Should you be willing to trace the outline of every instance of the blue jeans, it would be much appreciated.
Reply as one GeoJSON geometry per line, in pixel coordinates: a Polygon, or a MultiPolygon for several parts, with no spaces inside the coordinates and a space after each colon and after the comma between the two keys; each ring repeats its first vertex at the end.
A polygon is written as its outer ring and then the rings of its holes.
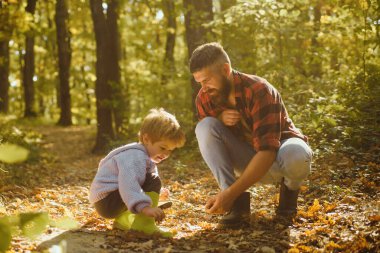
{"type": "MultiPolygon", "coordinates": [[[[235,173],[239,175],[244,171],[250,161],[256,153],[252,146],[245,141],[239,139],[219,120],[213,117],[206,117],[198,123],[195,130],[201,154],[206,163],[211,170],[219,185],[222,190],[226,189],[235,182],[236,178],[235,173]]],[[[290,138],[282,141],[279,149],[277,153],[276,159],[269,170],[259,182],[265,184],[280,182],[284,177],[284,182],[287,187],[292,190],[297,190],[309,174],[311,169],[312,151],[305,141],[299,138],[290,138]]]]}

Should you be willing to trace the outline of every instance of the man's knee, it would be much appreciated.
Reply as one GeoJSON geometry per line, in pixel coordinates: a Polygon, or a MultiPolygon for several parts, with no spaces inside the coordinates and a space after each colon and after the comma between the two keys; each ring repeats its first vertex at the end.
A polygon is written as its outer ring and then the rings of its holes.
{"type": "Polygon", "coordinates": [[[204,138],[205,135],[208,134],[214,129],[222,124],[217,118],[213,117],[206,117],[199,122],[198,123],[195,129],[195,132],[198,140],[204,138]]]}
{"type": "Polygon", "coordinates": [[[312,157],[311,150],[307,146],[299,144],[295,143],[292,143],[285,146],[281,152],[282,160],[284,168],[288,178],[296,180],[302,180],[306,178],[310,174],[312,157]]]}

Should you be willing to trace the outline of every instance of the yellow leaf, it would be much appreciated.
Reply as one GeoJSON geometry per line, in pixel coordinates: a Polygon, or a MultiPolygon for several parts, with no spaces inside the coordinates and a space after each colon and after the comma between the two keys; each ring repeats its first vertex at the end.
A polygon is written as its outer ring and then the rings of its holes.
{"type": "Polygon", "coordinates": [[[368,219],[373,222],[379,222],[380,220],[380,215],[372,215],[374,216],[369,216],[368,219]]]}
{"type": "Polygon", "coordinates": [[[303,245],[300,245],[296,247],[303,252],[312,252],[312,248],[308,246],[303,245]]]}
{"type": "Polygon", "coordinates": [[[310,216],[313,216],[313,214],[321,209],[321,207],[319,203],[318,199],[314,199],[313,205],[309,207],[308,213],[312,215],[310,216]]]}
{"type": "Polygon", "coordinates": [[[308,187],[303,185],[300,187],[300,191],[303,192],[307,191],[308,189],[308,187]]]}
{"type": "Polygon", "coordinates": [[[337,204],[333,203],[331,204],[327,202],[324,203],[324,208],[325,212],[329,212],[333,210],[337,207],[337,204]]]}
{"type": "Polygon", "coordinates": [[[359,199],[355,197],[350,196],[346,196],[342,201],[342,203],[353,204],[358,203],[359,199]]]}
{"type": "Polygon", "coordinates": [[[326,248],[327,250],[340,249],[343,247],[339,245],[332,241],[330,241],[326,246],[326,248]]]}
{"type": "Polygon", "coordinates": [[[306,236],[310,236],[315,234],[315,230],[308,230],[304,232],[306,236]]]}

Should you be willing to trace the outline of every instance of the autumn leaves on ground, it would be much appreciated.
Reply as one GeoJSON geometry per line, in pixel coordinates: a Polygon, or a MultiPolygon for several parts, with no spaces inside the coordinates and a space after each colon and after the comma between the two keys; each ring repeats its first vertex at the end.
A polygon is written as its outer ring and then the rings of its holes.
{"type": "Polygon", "coordinates": [[[173,206],[166,210],[166,219],[159,225],[177,234],[173,239],[146,236],[133,232],[128,232],[112,229],[112,222],[99,217],[87,200],[89,185],[96,171],[97,165],[102,156],[90,154],[96,130],[92,127],[77,126],[66,128],[48,125],[31,128],[37,135],[41,133],[38,157],[27,163],[19,166],[11,173],[1,172],[6,185],[0,185],[0,213],[10,215],[20,212],[45,211],[54,219],[64,216],[71,216],[80,224],[77,229],[65,230],[52,227],[34,241],[19,237],[13,238],[11,252],[43,251],[48,249],[52,252],[62,252],[66,248],[67,252],[273,252],[379,252],[379,190],[380,180],[379,147],[374,147],[369,153],[347,154],[319,154],[313,164],[314,170],[305,185],[301,190],[298,215],[291,225],[273,221],[275,207],[278,202],[278,189],[274,186],[257,186],[250,189],[252,194],[251,211],[251,226],[240,230],[216,230],[218,217],[209,215],[204,212],[204,205],[209,195],[217,192],[217,186],[210,172],[202,161],[195,144],[191,142],[183,150],[173,154],[172,158],[159,166],[160,173],[165,187],[170,190],[173,206]]]}

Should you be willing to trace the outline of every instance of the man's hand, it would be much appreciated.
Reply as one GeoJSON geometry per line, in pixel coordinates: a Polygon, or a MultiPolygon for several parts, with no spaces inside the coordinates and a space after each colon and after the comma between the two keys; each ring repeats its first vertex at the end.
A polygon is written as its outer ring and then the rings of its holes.
{"type": "Polygon", "coordinates": [[[219,115],[219,119],[225,124],[223,125],[229,126],[233,126],[239,121],[241,117],[240,113],[236,110],[228,109],[229,110],[225,110],[219,115]]]}
{"type": "Polygon", "coordinates": [[[142,209],[141,212],[142,213],[150,217],[156,218],[155,219],[156,221],[160,221],[164,219],[165,217],[165,215],[161,208],[154,207],[146,207],[142,209]]]}
{"type": "Polygon", "coordinates": [[[228,211],[232,208],[233,203],[235,199],[231,197],[226,190],[225,190],[210,198],[207,202],[205,208],[206,208],[206,212],[212,214],[221,214],[228,211]]]}

